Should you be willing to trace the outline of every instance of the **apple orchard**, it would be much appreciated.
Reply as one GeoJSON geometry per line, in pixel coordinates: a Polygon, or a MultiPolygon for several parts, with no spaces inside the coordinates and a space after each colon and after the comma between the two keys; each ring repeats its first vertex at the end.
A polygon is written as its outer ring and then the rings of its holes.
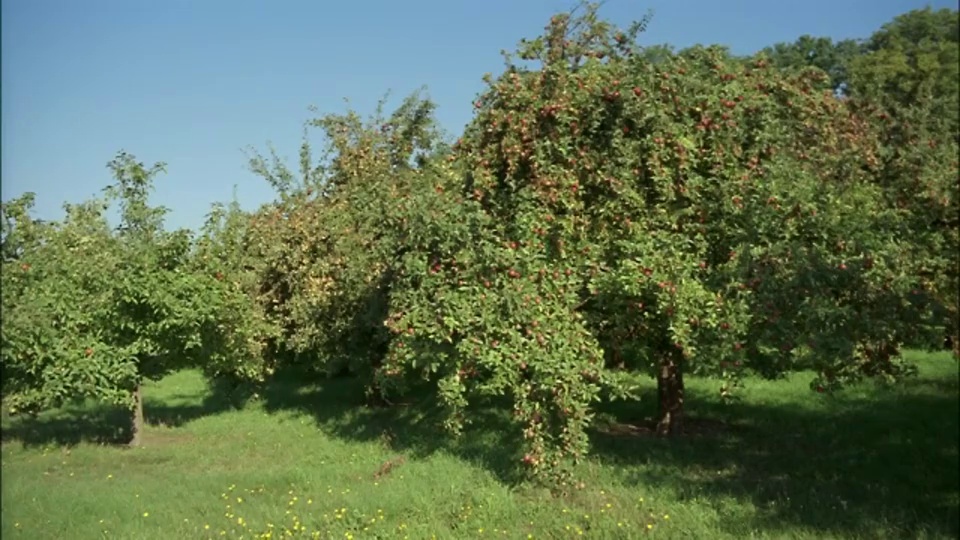
{"type": "Polygon", "coordinates": [[[63,222],[43,223],[30,217],[31,195],[3,204],[3,397],[12,412],[33,412],[86,396],[132,409],[134,445],[142,424],[141,382],[184,368],[200,368],[212,378],[259,383],[290,364],[366,380],[368,403],[387,407],[413,393],[434,395],[452,435],[469,428],[471,407],[485,402],[511,408],[530,471],[562,483],[571,481],[571,465],[589,452],[589,428],[598,403],[609,400],[657,400],[656,432],[665,437],[684,430],[684,376],[714,377],[719,393],[732,399],[746,372],[774,378],[795,370],[814,370],[813,391],[829,392],[865,376],[897,380],[912,373],[898,353],[903,346],[938,346],[957,329],[957,139],[955,130],[932,129],[923,102],[908,106],[866,96],[837,97],[828,74],[815,67],[781,70],[764,55],[736,59],[719,47],[697,47],[655,59],[636,44],[646,20],[622,30],[599,19],[593,6],[577,17],[556,15],[539,38],[524,41],[476,100],[474,117],[455,144],[444,144],[429,100],[414,93],[392,113],[328,115],[309,122],[327,137],[322,160],[304,141],[298,169],[255,155],[250,167],[275,187],[277,200],[250,213],[235,204],[216,207],[203,230],[167,232],[162,209],[148,205],[148,194],[161,166],[148,168],[123,152],[111,165],[116,182],[102,199],[69,206],[63,222]],[[641,395],[631,383],[639,373],[657,380],[657,396],[641,395]],[[122,226],[111,230],[104,213],[119,203],[122,226]]]}

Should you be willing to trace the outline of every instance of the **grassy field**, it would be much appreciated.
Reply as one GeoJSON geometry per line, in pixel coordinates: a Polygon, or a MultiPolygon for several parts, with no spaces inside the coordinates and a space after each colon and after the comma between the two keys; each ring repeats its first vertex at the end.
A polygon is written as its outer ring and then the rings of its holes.
{"type": "Polygon", "coordinates": [[[718,401],[716,381],[690,380],[687,405],[695,432],[671,441],[658,440],[618,422],[652,415],[653,400],[605,411],[594,435],[594,454],[578,471],[586,486],[566,498],[554,498],[540,489],[518,482],[519,439],[505,416],[477,410],[477,425],[458,442],[450,442],[430,422],[433,411],[415,404],[390,410],[361,407],[358,389],[350,379],[316,381],[288,375],[273,382],[261,399],[238,411],[193,372],[178,373],[148,387],[145,406],[149,424],[145,447],[133,451],[107,444],[123,421],[115,410],[79,406],[47,414],[30,423],[3,417],[2,474],[2,535],[3,539],[276,538],[546,538],[957,538],[960,503],[958,365],[948,354],[911,354],[921,365],[919,377],[892,389],[866,383],[831,397],[809,391],[809,373],[774,382],[749,380],[742,401],[727,406],[718,401]]]}

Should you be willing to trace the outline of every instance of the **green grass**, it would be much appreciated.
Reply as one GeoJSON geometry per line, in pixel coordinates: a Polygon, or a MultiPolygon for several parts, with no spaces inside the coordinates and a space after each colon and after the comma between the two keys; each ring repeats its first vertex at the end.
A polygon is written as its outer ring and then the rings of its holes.
{"type": "Polygon", "coordinates": [[[957,538],[960,501],[958,463],[958,363],[946,354],[912,354],[920,366],[920,376],[892,389],[865,383],[832,397],[809,391],[810,374],[798,374],[780,382],[749,380],[741,401],[725,406],[718,400],[716,381],[690,380],[687,404],[691,422],[701,432],[665,442],[614,424],[653,415],[654,401],[606,408],[594,436],[594,454],[578,471],[586,486],[563,499],[518,481],[519,437],[504,415],[477,410],[477,424],[459,442],[449,442],[430,421],[434,412],[417,404],[388,409],[363,408],[357,384],[349,379],[314,381],[288,375],[273,382],[261,399],[238,410],[193,372],[178,373],[146,389],[147,445],[135,451],[97,442],[113,439],[124,418],[117,411],[81,405],[47,414],[32,422],[3,417],[2,476],[2,537],[38,539],[249,538],[271,530],[275,539],[297,523],[297,535],[325,538],[580,538],[601,538],[957,538]],[[387,474],[374,478],[384,463],[401,455],[406,459],[387,474]]]}

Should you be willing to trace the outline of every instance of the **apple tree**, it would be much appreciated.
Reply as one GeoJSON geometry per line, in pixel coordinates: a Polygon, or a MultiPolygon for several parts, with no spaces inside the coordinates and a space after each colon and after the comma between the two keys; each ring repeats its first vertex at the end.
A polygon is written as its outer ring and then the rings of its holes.
{"type": "Polygon", "coordinates": [[[593,6],[578,18],[556,15],[542,37],[521,43],[517,57],[475,102],[477,113],[458,144],[449,170],[435,172],[438,189],[407,217],[409,246],[391,302],[390,326],[396,335],[381,374],[384,386],[411,370],[434,373],[455,430],[468,420],[462,411],[473,395],[511,395],[530,450],[524,461],[537,469],[555,470],[566,458],[584,455],[592,403],[602,395],[627,396],[620,370],[647,372],[658,380],[659,433],[670,434],[682,426],[684,373],[718,376],[726,380],[720,392],[728,395],[746,368],[773,377],[793,369],[815,368],[821,389],[863,376],[898,376],[909,371],[897,358],[897,347],[926,314],[904,298],[918,266],[910,261],[901,238],[903,222],[877,185],[882,146],[870,118],[824,89],[829,76],[816,68],[788,74],[772,68],[764,57],[733,62],[723,50],[698,48],[651,63],[633,43],[644,22],[621,31],[598,19],[593,6]]]}
{"type": "Polygon", "coordinates": [[[148,199],[154,176],[163,170],[162,163],[149,168],[122,151],[109,165],[117,182],[106,189],[106,198],[68,206],[64,223],[39,224],[29,216],[29,197],[4,205],[3,344],[4,398],[14,411],[34,411],[57,406],[68,400],[90,398],[131,408],[131,446],[140,445],[143,425],[142,383],[183,367],[205,367],[209,372],[257,379],[263,375],[258,328],[247,324],[238,308],[248,302],[242,292],[192,268],[192,236],[186,231],[166,232],[162,225],[164,209],[149,206],[148,199]],[[120,227],[112,230],[105,215],[111,201],[120,202],[120,227]]]}
{"type": "Polygon", "coordinates": [[[55,406],[75,396],[91,396],[105,401],[124,402],[129,396],[122,388],[132,388],[133,366],[118,354],[104,354],[104,346],[98,335],[112,308],[111,286],[120,263],[115,239],[104,216],[107,201],[95,200],[77,205],[65,204],[66,218],[61,222],[42,222],[32,217],[33,193],[3,204],[3,242],[2,297],[3,323],[2,328],[3,398],[11,413],[28,412],[55,406]]]}
{"type": "Polygon", "coordinates": [[[403,247],[398,231],[387,221],[424,184],[422,170],[444,150],[433,116],[434,103],[416,93],[407,98],[389,115],[384,114],[385,99],[371,118],[365,120],[354,112],[324,115],[309,122],[309,127],[320,129],[324,145],[318,159],[306,138],[301,148],[299,173],[292,172],[273,152],[271,161],[256,153],[251,161],[251,169],[271,183],[278,193],[278,200],[255,213],[246,245],[252,257],[261,261],[262,301],[283,332],[281,348],[299,361],[329,374],[349,372],[370,376],[384,356],[390,336],[384,324],[395,271],[395,261],[403,247]]]}

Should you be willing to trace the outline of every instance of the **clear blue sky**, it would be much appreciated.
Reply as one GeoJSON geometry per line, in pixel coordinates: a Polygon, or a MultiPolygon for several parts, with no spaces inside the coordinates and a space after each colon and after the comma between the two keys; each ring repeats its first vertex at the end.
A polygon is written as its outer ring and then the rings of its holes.
{"type": "MultiPolygon", "coordinates": [[[[551,14],[571,7],[573,0],[398,1],[204,0],[2,0],[2,199],[7,200],[29,190],[37,193],[37,216],[59,220],[63,202],[78,202],[95,194],[111,180],[104,165],[122,148],[148,163],[166,161],[170,172],[160,178],[153,201],[172,208],[167,225],[197,227],[214,201],[229,201],[236,184],[241,204],[250,209],[273,198],[266,183],[247,171],[243,149],[251,145],[262,150],[272,141],[281,153],[294,161],[309,105],[331,112],[344,110],[344,96],[365,116],[388,88],[396,100],[424,84],[439,107],[438,116],[445,129],[456,135],[470,118],[472,100],[482,89],[481,74],[501,69],[500,49],[512,49],[520,38],[538,36],[551,14]]],[[[775,42],[791,41],[803,34],[841,38],[865,37],[898,14],[927,5],[957,9],[956,1],[892,0],[649,0],[608,0],[601,14],[622,26],[654,9],[654,18],[641,44],[669,43],[679,48],[697,43],[728,44],[735,53],[751,53],[775,42]]]]}

